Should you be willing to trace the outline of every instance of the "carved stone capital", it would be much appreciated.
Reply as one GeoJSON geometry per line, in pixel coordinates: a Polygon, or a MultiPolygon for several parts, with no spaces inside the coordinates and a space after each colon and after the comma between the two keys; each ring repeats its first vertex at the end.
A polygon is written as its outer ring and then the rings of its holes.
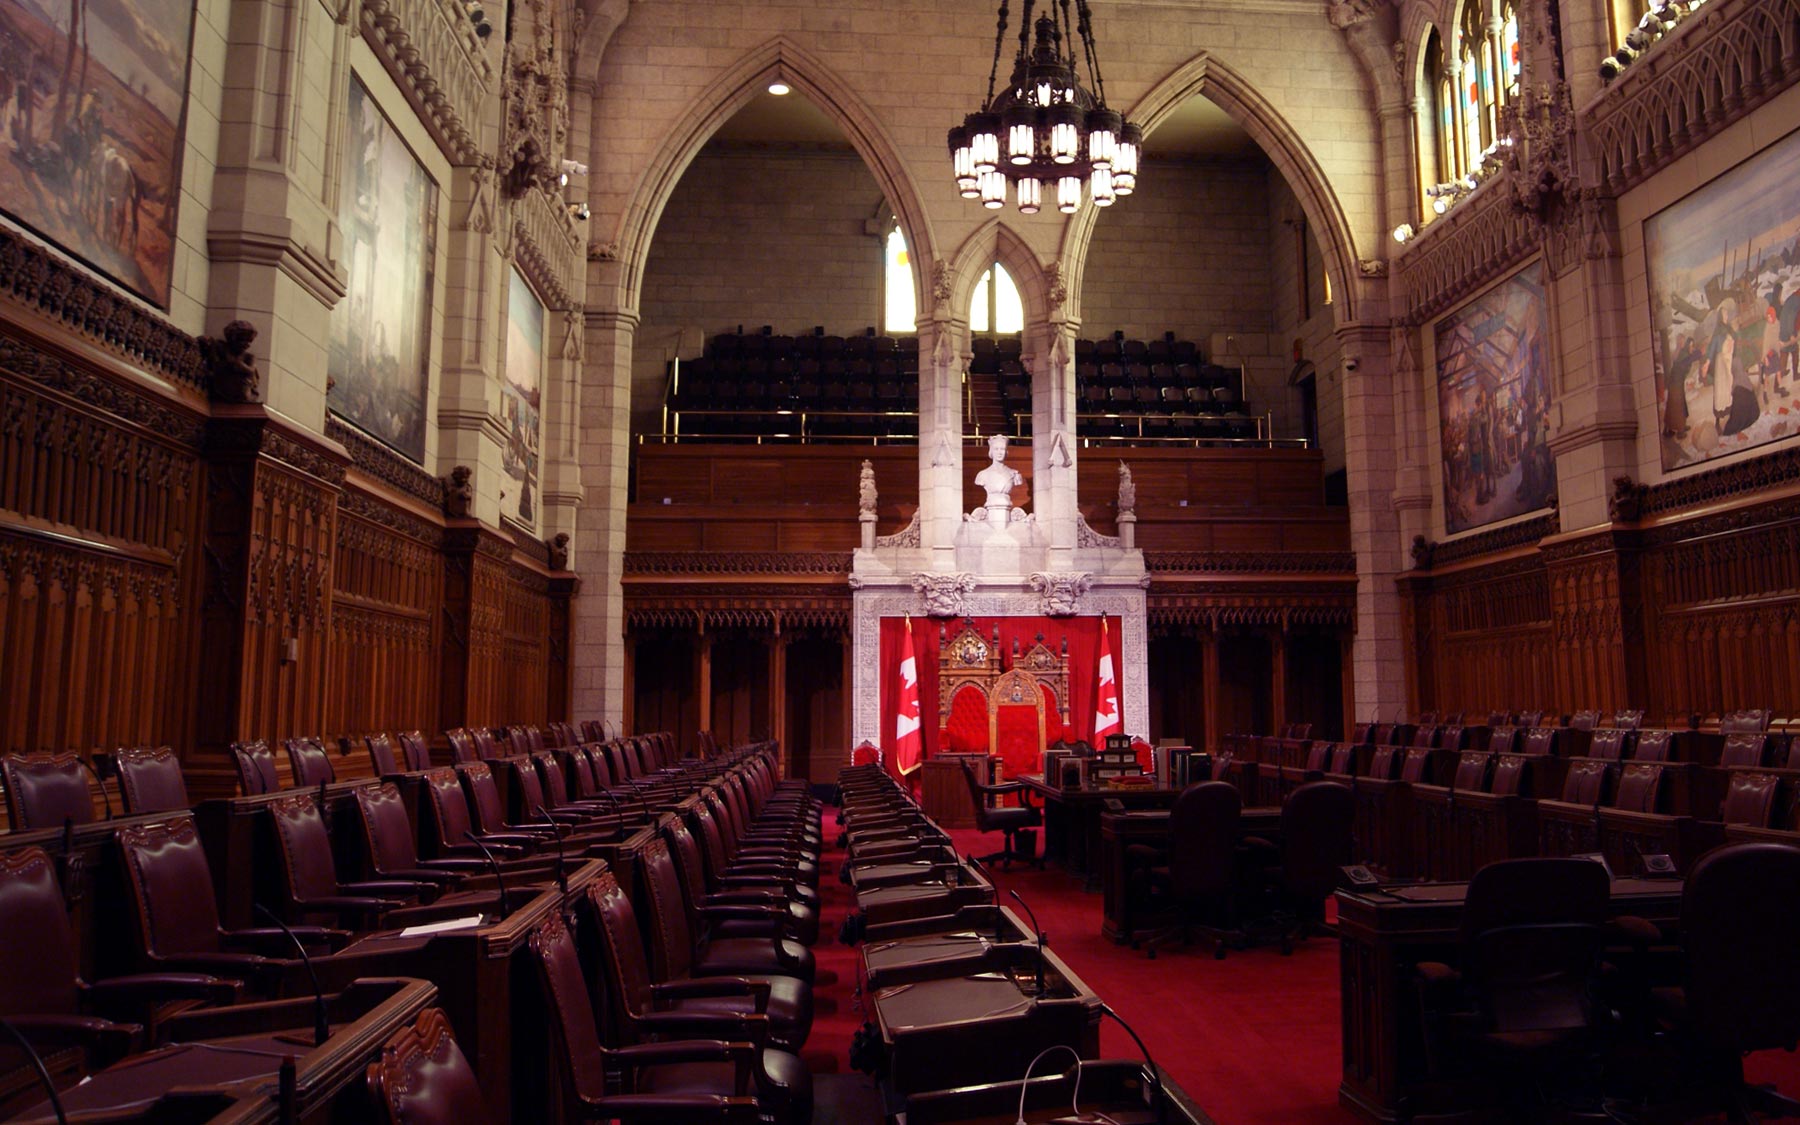
{"type": "Polygon", "coordinates": [[[1029,584],[1033,591],[1039,593],[1042,599],[1042,612],[1047,616],[1070,616],[1078,613],[1080,599],[1092,587],[1092,575],[1087,572],[1061,574],[1038,572],[1029,576],[1029,584]]]}
{"type": "Polygon", "coordinates": [[[912,580],[912,585],[923,603],[927,615],[935,617],[954,617],[962,615],[964,597],[976,588],[977,581],[974,575],[966,572],[948,574],[917,573],[912,580]]]}

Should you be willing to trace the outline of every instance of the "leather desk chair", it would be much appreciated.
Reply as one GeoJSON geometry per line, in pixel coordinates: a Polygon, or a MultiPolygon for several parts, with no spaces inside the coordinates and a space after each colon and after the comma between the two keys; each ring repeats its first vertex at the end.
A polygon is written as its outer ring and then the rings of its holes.
{"type": "Polygon", "coordinates": [[[677,819],[663,830],[685,885],[690,925],[695,932],[706,932],[716,938],[745,937],[790,938],[808,947],[817,940],[819,925],[818,909],[784,893],[786,887],[737,885],[727,889],[719,886],[707,860],[704,848],[684,823],[677,819]],[[759,914],[745,910],[740,917],[720,918],[708,926],[698,912],[703,908],[724,906],[754,908],[759,914]]]}
{"type": "Polygon", "coordinates": [[[1561,732],[1558,728],[1533,725],[1525,734],[1520,752],[1530,757],[1541,757],[1556,756],[1560,751],[1562,744],[1561,732]]]}
{"type": "Polygon", "coordinates": [[[1467,792],[1479,792],[1486,789],[1488,776],[1494,760],[1493,755],[1483,751],[1463,751],[1459,755],[1451,786],[1453,790],[1467,792]]]}
{"type": "MultiPolygon", "coordinates": [[[[515,815],[506,826],[507,831],[541,830],[549,828],[538,809],[546,810],[553,821],[567,832],[595,843],[617,836],[618,820],[604,802],[579,805],[568,804],[565,793],[563,802],[558,803],[546,792],[536,756],[513,756],[503,763],[509,779],[515,815]]],[[[556,776],[561,783],[560,768],[556,776]]],[[[487,822],[484,808],[484,827],[487,822]]]]}
{"type": "Polygon", "coordinates": [[[465,728],[450,728],[445,733],[451,752],[453,764],[458,765],[480,761],[472,734],[465,728]]]}
{"type": "Polygon", "coordinates": [[[1780,780],[1777,775],[1749,770],[1733,770],[1730,774],[1725,795],[1721,799],[1720,819],[1724,824],[1760,828],[1772,827],[1776,798],[1780,780]]]}
{"type": "MultiPolygon", "coordinates": [[[[392,880],[343,883],[337,879],[331,838],[312,793],[295,793],[274,800],[266,809],[273,827],[285,894],[283,909],[289,920],[325,917],[349,929],[374,929],[406,908],[437,897],[438,887],[409,880],[392,880]]],[[[408,921],[426,920],[409,916],[408,921]]],[[[455,916],[454,909],[443,916],[455,916]]]]}
{"type": "MultiPolygon", "coordinates": [[[[554,750],[536,751],[530,758],[544,808],[554,815],[573,813],[589,823],[601,820],[617,829],[620,807],[605,796],[578,798],[572,795],[561,757],[554,750]]],[[[528,785],[523,791],[527,801],[531,796],[528,785]]]]}
{"type": "Polygon", "coordinates": [[[1611,763],[1603,760],[1586,759],[1572,762],[1565,776],[1560,800],[1567,803],[1595,806],[1603,801],[1612,771],[1611,763]]]}
{"type": "Polygon", "coordinates": [[[364,741],[370,759],[373,776],[383,778],[404,772],[392,739],[384,733],[376,733],[368,736],[364,741]]]}
{"type": "Polygon", "coordinates": [[[1134,846],[1127,855],[1142,865],[1147,859],[1147,888],[1153,903],[1159,900],[1178,915],[1177,923],[1148,935],[1129,934],[1132,947],[1148,944],[1148,957],[1155,959],[1157,946],[1178,938],[1186,945],[1196,930],[1214,942],[1214,958],[1224,959],[1227,941],[1242,947],[1246,935],[1237,927],[1238,899],[1242,889],[1238,861],[1238,827],[1242,803],[1234,784],[1214,781],[1191,786],[1177,798],[1169,817],[1169,840],[1166,853],[1146,856],[1134,846]]]}
{"type": "Polygon", "coordinates": [[[124,811],[128,814],[183,811],[191,806],[179,759],[170,746],[120,749],[114,756],[124,811]]]}
{"type": "Polygon", "coordinates": [[[966,762],[961,767],[973,807],[977,828],[983,832],[1001,832],[1004,844],[1001,850],[978,858],[984,863],[1001,862],[1004,869],[1014,860],[1031,863],[1039,869],[1043,867],[1043,859],[1031,851],[1022,849],[1018,841],[1018,832],[1040,826],[1043,820],[1040,811],[1028,803],[1017,807],[998,808],[989,803],[994,799],[1012,794],[1019,794],[1021,800],[1025,800],[1023,784],[1017,781],[983,785],[977,778],[972,765],[966,762]]]}
{"type": "Polygon", "coordinates": [[[89,774],[79,755],[73,752],[41,753],[10,755],[0,760],[0,782],[4,785],[6,805],[12,832],[63,827],[66,823],[85,824],[95,820],[93,800],[88,784],[89,774]]]}
{"type": "Polygon", "coordinates": [[[1367,777],[1381,780],[1393,780],[1400,761],[1400,749],[1392,744],[1376,745],[1371,757],[1367,777]]]}
{"type": "Polygon", "coordinates": [[[1495,757],[1492,774],[1489,778],[1487,792],[1496,796],[1531,797],[1531,757],[1517,754],[1502,754],[1495,757]]]}
{"type": "Polygon", "coordinates": [[[401,765],[406,772],[420,772],[432,767],[429,744],[422,732],[418,730],[398,732],[397,742],[401,755],[401,765]]]}
{"type": "Polygon", "coordinates": [[[471,817],[467,794],[455,769],[451,767],[435,767],[424,774],[425,815],[420,835],[432,859],[486,860],[482,849],[469,841],[471,833],[491,852],[504,873],[519,871],[533,874],[554,860],[536,853],[544,837],[509,834],[484,834],[476,831],[471,817]]]}
{"type": "Polygon", "coordinates": [[[1308,753],[1305,769],[1305,774],[1311,776],[1318,776],[1324,774],[1331,762],[1334,744],[1327,742],[1316,742],[1308,748],[1308,753]]]}
{"type": "Polygon", "coordinates": [[[658,838],[647,845],[642,856],[642,876],[649,893],[649,913],[652,962],[661,980],[740,975],[788,975],[811,986],[817,968],[811,949],[780,935],[774,925],[767,923],[768,911],[754,908],[689,902],[686,884],[665,841],[658,838]],[[768,937],[714,937],[694,931],[689,916],[696,916],[708,926],[725,921],[763,921],[770,926],[768,937]]]}
{"type": "Polygon", "coordinates": [[[598,720],[583,720],[580,725],[583,741],[589,743],[603,743],[607,740],[607,736],[604,723],[598,720]]]}
{"type": "Polygon", "coordinates": [[[1615,728],[1603,728],[1594,731],[1588,751],[1588,758],[1612,761],[1619,761],[1631,757],[1634,741],[1633,732],[1615,728]]]}
{"type": "Polygon", "coordinates": [[[560,917],[554,915],[529,938],[531,957],[548,1011],[552,1052],[562,1078],[563,1106],[573,1116],[586,1120],[647,1122],[766,1121],[780,1125],[807,1125],[812,1115],[811,1075],[797,1059],[779,1075],[770,1073],[765,1061],[771,1054],[751,1042],[712,1040],[671,1041],[610,1048],[601,1045],[589,992],[574,941],[560,917]]]}
{"type": "Polygon", "coordinates": [[[1637,731],[1641,729],[1645,713],[1642,709],[1615,710],[1613,717],[1612,725],[1626,730],[1637,731]]]}
{"type": "Polygon", "coordinates": [[[1784,1117],[1800,1116],[1800,1102],[1745,1084],[1741,1059],[1750,1052],[1775,1048],[1791,1050],[1800,1042],[1800,975],[1795,972],[1795,948],[1800,945],[1800,850],[1779,844],[1751,843],[1721,847],[1700,858],[1685,879],[1680,925],[1687,966],[1682,988],[1657,994],[1664,1021],[1673,1029],[1683,1057],[1713,1105],[1726,1110],[1730,1121],[1752,1121],[1751,1112],[1784,1117]]]}
{"type": "Polygon", "coordinates": [[[245,796],[253,796],[277,792],[280,788],[275,760],[266,741],[259,739],[245,742],[232,743],[229,748],[238,776],[239,783],[245,796]]]}
{"type": "Polygon", "coordinates": [[[1574,730],[1586,732],[1594,732],[1600,723],[1600,713],[1596,710],[1581,710],[1573,713],[1568,719],[1568,727],[1574,730]]]}
{"type": "Polygon", "coordinates": [[[1587,1064],[1581,1048],[1598,1031],[1603,1014],[1593,1000],[1612,884],[1604,867],[1582,858],[1533,858],[1496,862],[1481,869],[1470,882],[1460,926],[1459,966],[1423,961],[1416,968],[1425,1020],[1428,1069],[1435,1073],[1444,1068],[1446,1048],[1456,1049],[1473,1069],[1493,1080],[1492,1095],[1509,1109],[1515,1121],[1545,1120],[1545,1088],[1559,1084],[1572,1064],[1587,1064]]]}
{"type": "Polygon", "coordinates": [[[461,781],[467,800],[467,808],[475,820],[475,833],[484,843],[535,844],[538,848],[553,847],[557,830],[540,821],[523,823],[510,822],[506,815],[505,805],[493,775],[491,763],[479,761],[454,767],[454,771],[461,781]]]}
{"type": "Polygon", "coordinates": [[[284,744],[290,762],[295,788],[309,788],[337,781],[335,769],[322,742],[315,738],[296,738],[287,740],[284,744]]]}
{"type": "Polygon", "coordinates": [[[469,728],[469,733],[474,745],[477,757],[480,761],[491,762],[504,756],[499,742],[493,730],[483,727],[469,728]]]}
{"type": "Polygon", "coordinates": [[[162,1004],[181,999],[227,1004],[237,999],[238,982],[201,974],[164,972],[116,978],[90,985],[81,980],[75,957],[79,945],[70,927],[66,904],[48,855],[38,848],[26,848],[0,855],[0,963],[10,967],[0,975],[0,1015],[13,1023],[40,1052],[80,1049],[89,1070],[105,1066],[142,1046],[142,1023],[162,1004]]]}
{"type": "Polygon", "coordinates": [[[1666,730],[1637,731],[1636,744],[1632,754],[1632,761],[1653,762],[1667,762],[1672,759],[1674,732],[1666,730]]]}
{"type": "Polygon", "coordinates": [[[1495,726],[1490,733],[1486,750],[1492,753],[1515,753],[1522,741],[1523,733],[1519,728],[1511,726],[1495,726]]]}
{"type": "Polygon", "coordinates": [[[716,789],[704,795],[701,801],[715,813],[726,848],[728,860],[734,865],[769,866],[791,871],[794,878],[806,886],[816,888],[820,871],[818,851],[788,843],[786,837],[778,835],[752,836],[746,834],[738,810],[716,789]]]}
{"type": "MultiPolygon", "coordinates": [[[[213,881],[208,860],[190,817],[124,827],[114,835],[123,860],[125,889],[136,930],[136,945],[147,968],[211,973],[243,979],[259,994],[274,996],[291,965],[292,941],[277,927],[229,931],[222,927],[213,895],[213,881]]],[[[340,947],[348,937],[344,931],[296,925],[291,928],[316,959],[340,947]]]]}
{"type": "MultiPolygon", "coordinates": [[[[464,856],[423,860],[418,856],[413,828],[405,803],[396,784],[360,787],[354,792],[369,869],[374,877],[384,880],[400,880],[435,884],[445,888],[460,888],[476,883],[484,889],[495,889],[490,878],[491,869],[485,858],[464,856]]],[[[503,874],[550,878],[554,873],[554,863],[546,859],[525,864],[500,863],[503,874]]]]}
{"type": "Polygon", "coordinates": [[[1625,764],[1620,773],[1611,808],[1629,812],[1652,813],[1659,811],[1663,781],[1663,768],[1660,763],[1633,761],[1625,764]]]}
{"type": "Polygon", "coordinates": [[[1340,868],[1354,862],[1353,824],[1355,817],[1355,796],[1349,787],[1334,781],[1313,781],[1297,787],[1282,806],[1280,845],[1254,836],[1244,841],[1250,862],[1266,861],[1261,875],[1273,901],[1274,937],[1284,956],[1291,952],[1293,940],[1324,929],[1324,902],[1340,884],[1340,868]]]}
{"type": "Polygon", "coordinates": [[[776,846],[741,845],[735,835],[735,822],[723,797],[716,789],[702,793],[696,812],[696,823],[704,827],[708,836],[716,839],[718,850],[713,857],[721,875],[737,872],[750,876],[776,875],[794,881],[799,887],[798,897],[814,906],[818,904],[816,885],[818,866],[816,859],[803,850],[776,846]]]}
{"type": "Polygon", "coordinates": [[[365,1070],[370,1103],[384,1125],[494,1125],[470,1062],[456,1043],[448,1018],[439,1008],[427,1008],[385,1044],[376,1060],[365,1070]]]}
{"type": "Polygon", "coordinates": [[[1341,776],[1354,776],[1355,752],[1359,745],[1351,743],[1339,743],[1333,745],[1327,772],[1341,776]]]}
{"type": "Polygon", "coordinates": [[[1768,741],[1767,735],[1759,733],[1733,733],[1726,737],[1719,763],[1720,767],[1763,767],[1768,741]]]}
{"type": "Polygon", "coordinates": [[[1427,773],[1434,748],[1416,745],[1407,748],[1400,765],[1400,780],[1411,784],[1430,783],[1427,773]]]}

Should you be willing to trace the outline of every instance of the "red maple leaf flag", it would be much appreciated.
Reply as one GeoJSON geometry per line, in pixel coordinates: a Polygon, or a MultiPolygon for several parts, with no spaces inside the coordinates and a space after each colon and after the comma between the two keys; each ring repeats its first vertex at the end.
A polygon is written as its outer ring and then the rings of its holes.
{"type": "Polygon", "coordinates": [[[1114,663],[1110,642],[1107,620],[1103,616],[1098,665],[1098,684],[1093,736],[1096,744],[1109,734],[1121,733],[1122,728],[1114,663]]]}
{"type": "Polygon", "coordinates": [[[921,711],[915,650],[909,616],[906,620],[906,629],[899,668],[900,681],[896,719],[894,749],[896,766],[903,777],[920,768],[923,758],[923,746],[921,728],[921,711]]]}

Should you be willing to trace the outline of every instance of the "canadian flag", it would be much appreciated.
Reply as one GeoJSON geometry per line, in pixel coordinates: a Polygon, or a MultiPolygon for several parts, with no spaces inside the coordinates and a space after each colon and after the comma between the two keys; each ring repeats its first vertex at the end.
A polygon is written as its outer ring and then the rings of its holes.
{"type": "Polygon", "coordinates": [[[1093,739],[1097,743],[1109,734],[1121,733],[1122,729],[1113,657],[1110,644],[1107,620],[1103,617],[1098,663],[1098,684],[1093,739]]]}
{"type": "Polygon", "coordinates": [[[895,764],[901,775],[905,776],[920,768],[923,758],[923,746],[921,728],[921,709],[914,642],[909,618],[907,618],[899,669],[900,685],[896,718],[894,750],[895,764]]]}

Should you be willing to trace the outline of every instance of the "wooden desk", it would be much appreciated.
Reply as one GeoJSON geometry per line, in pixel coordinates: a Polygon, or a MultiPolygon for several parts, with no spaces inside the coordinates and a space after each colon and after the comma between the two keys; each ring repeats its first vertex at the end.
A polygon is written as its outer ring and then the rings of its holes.
{"type": "MultiPolygon", "coordinates": [[[[1402,1110],[1421,1115],[1452,1106],[1459,1090],[1426,1080],[1418,1001],[1412,982],[1412,967],[1421,960],[1454,958],[1467,883],[1396,885],[1379,890],[1337,891],[1340,952],[1343,1077],[1339,1092],[1339,1103],[1371,1121],[1392,1122],[1403,1118],[1402,1110]]],[[[1679,917],[1682,883],[1621,878],[1613,882],[1612,913],[1633,914],[1670,928],[1679,917]]]]}
{"type": "Polygon", "coordinates": [[[992,783],[994,759],[985,754],[941,753],[923,762],[921,779],[920,804],[925,813],[945,828],[966,828],[975,826],[975,817],[963,770],[965,761],[975,767],[978,780],[984,783],[992,783]]]}
{"type": "Polygon", "coordinates": [[[1041,775],[1021,775],[1016,779],[1044,801],[1044,857],[1048,860],[1054,855],[1070,872],[1086,876],[1085,889],[1092,892],[1101,888],[1101,817],[1106,799],[1117,799],[1129,810],[1166,809],[1172,806],[1181,791],[1173,788],[1088,788],[1069,790],[1047,784],[1041,775]]]}
{"type": "MultiPolygon", "coordinates": [[[[1117,1125],[1201,1125],[1212,1121],[1166,1073],[1157,1068],[1166,1110],[1162,1117],[1146,1104],[1147,1083],[1143,1064],[1125,1059],[1087,1062],[1079,1070],[1080,1103],[1084,1113],[1100,1112],[1117,1125]]],[[[1009,1125],[1017,1119],[1021,1089],[1017,1078],[979,1086],[914,1095],[906,1099],[904,1110],[887,1116],[888,1125],[1009,1125]]],[[[1046,1059],[1025,1091],[1025,1120],[1030,1123],[1064,1120],[1075,1098],[1076,1072],[1072,1065],[1057,1066],[1046,1059]]]]}
{"type": "MultiPolygon", "coordinates": [[[[1102,935],[1117,944],[1127,942],[1135,925],[1148,919],[1134,917],[1128,883],[1127,849],[1134,844],[1159,847],[1167,845],[1169,829],[1169,810],[1161,809],[1122,812],[1102,811],[1099,820],[1103,906],[1102,935]]],[[[1273,839],[1279,835],[1281,810],[1278,806],[1242,809],[1239,825],[1239,835],[1273,839]]]]}

